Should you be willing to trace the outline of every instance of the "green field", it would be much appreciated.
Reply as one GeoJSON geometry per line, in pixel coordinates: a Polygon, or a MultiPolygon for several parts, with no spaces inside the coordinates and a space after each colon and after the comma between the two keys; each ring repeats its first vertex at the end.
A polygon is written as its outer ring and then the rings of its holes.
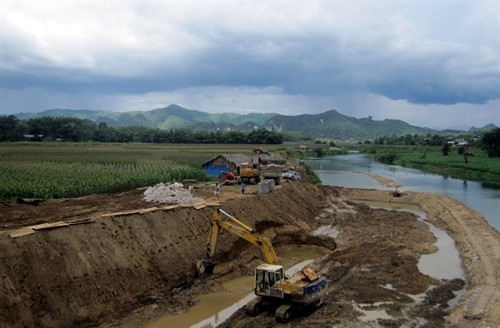
{"type": "Polygon", "coordinates": [[[19,198],[56,198],[75,197],[97,193],[119,192],[152,185],[162,182],[181,182],[186,179],[201,181],[209,181],[201,165],[219,154],[232,153],[251,154],[256,145],[233,145],[151,144],[65,143],[39,143],[26,142],[22,143],[0,143],[0,201],[19,198]]]}
{"type": "Polygon", "coordinates": [[[465,180],[482,182],[484,186],[496,188],[500,188],[500,158],[489,158],[480,148],[469,147],[468,151],[474,155],[467,156],[467,163],[465,163],[464,155],[459,154],[457,147],[452,147],[447,157],[441,151],[442,147],[420,146],[363,146],[360,150],[370,154],[374,159],[385,163],[390,162],[393,164],[422,170],[428,172],[465,180]]]}

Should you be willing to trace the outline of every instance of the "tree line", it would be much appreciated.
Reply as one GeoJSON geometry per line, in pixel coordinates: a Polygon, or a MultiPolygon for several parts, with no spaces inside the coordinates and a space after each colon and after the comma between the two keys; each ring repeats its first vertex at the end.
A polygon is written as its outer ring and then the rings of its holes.
{"type": "Polygon", "coordinates": [[[44,141],[61,141],[84,142],[92,141],[97,142],[113,142],[126,143],[130,142],[149,143],[199,143],[212,144],[216,143],[237,144],[283,144],[284,137],[282,133],[267,130],[263,128],[246,132],[242,131],[195,131],[185,128],[166,130],[138,126],[124,127],[110,127],[104,122],[97,124],[91,120],[66,117],[43,117],[20,120],[12,115],[7,116],[0,116],[0,141],[19,141],[23,140],[44,141]]]}
{"type": "MultiPolygon", "coordinates": [[[[12,115],[7,116],[0,116],[0,142],[7,141],[19,141],[23,140],[44,141],[59,140],[63,141],[84,142],[92,141],[99,142],[111,142],[126,143],[130,142],[151,143],[188,143],[213,144],[217,143],[236,144],[282,144],[286,136],[282,133],[268,130],[263,128],[246,132],[242,131],[195,131],[185,128],[166,130],[138,126],[122,127],[110,127],[104,122],[97,124],[91,120],[68,117],[42,117],[20,120],[12,115]]],[[[394,135],[376,138],[373,142],[365,141],[365,143],[372,143],[380,145],[412,145],[445,146],[449,140],[445,135],[413,135],[409,134],[400,136],[394,135]]],[[[477,146],[485,150],[490,157],[500,157],[500,127],[484,132],[476,132],[472,135],[456,136],[468,142],[468,146],[477,146]]],[[[289,132],[288,136],[294,132],[289,132]]]]}
{"type": "MultiPolygon", "coordinates": [[[[413,134],[399,135],[394,134],[389,136],[390,135],[383,136],[378,138],[373,141],[373,144],[380,145],[404,145],[411,146],[409,145],[430,146],[442,146],[448,142],[449,137],[444,135],[434,134],[434,135],[428,133],[424,135],[413,134]]],[[[462,139],[471,145],[475,144],[480,140],[480,135],[473,134],[475,135],[464,135],[455,137],[455,139],[462,139]]]]}
{"type": "MultiPolygon", "coordinates": [[[[457,139],[465,143],[466,146],[462,146],[458,148],[459,154],[466,156],[467,154],[467,147],[478,147],[486,152],[489,157],[500,157],[500,128],[496,128],[485,132],[480,132],[478,131],[471,134],[465,134],[454,137],[455,141],[451,141],[449,136],[434,134],[436,135],[427,134],[425,135],[409,134],[398,136],[394,134],[390,136],[383,136],[374,140],[373,144],[380,145],[395,145],[418,146],[443,146],[442,151],[445,156],[449,153],[451,147],[450,142],[458,145],[457,139]]],[[[365,143],[372,143],[369,141],[365,141],[365,143]]]]}

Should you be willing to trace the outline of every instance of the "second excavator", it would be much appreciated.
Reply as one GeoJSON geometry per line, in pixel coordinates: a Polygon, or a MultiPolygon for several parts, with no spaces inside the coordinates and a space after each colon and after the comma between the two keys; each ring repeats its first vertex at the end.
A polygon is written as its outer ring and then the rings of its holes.
{"type": "Polygon", "coordinates": [[[255,268],[254,292],[257,297],[248,303],[245,307],[245,312],[250,315],[255,316],[266,310],[275,310],[275,319],[281,322],[288,322],[296,311],[305,307],[316,307],[322,304],[327,288],[327,279],[317,274],[310,266],[296,272],[291,276],[286,275],[283,266],[278,264],[278,259],[270,240],[236,218],[220,209],[216,209],[212,215],[211,224],[206,250],[206,256],[201,260],[197,262],[198,273],[205,275],[212,275],[216,264],[215,257],[215,251],[219,234],[222,228],[260,248],[267,263],[263,263],[255,268]]]}

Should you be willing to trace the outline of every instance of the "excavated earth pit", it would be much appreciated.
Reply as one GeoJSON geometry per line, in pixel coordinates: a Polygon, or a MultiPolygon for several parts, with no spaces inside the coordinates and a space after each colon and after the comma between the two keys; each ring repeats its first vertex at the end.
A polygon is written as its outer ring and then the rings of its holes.
{"type": "MultiPolygon", "coordinates": [[[[204,204],[169,205],[145,202],[143,190],[111,195],[96,195],[79,198],[40,202],[28,200],[0,203],[0,306],[0,327],[146,327],[165,317],[187,313],[200,302],[200,295],[224,292],[229,282],[239,279],[251,279],[254,267],[262,262],[260,251],[246,242],[226,232],[220,235],[217,252],[217,264],[213,277],[201,279],[196,277],[195,262],[204,256],[210,218],[214,209],[220,207],[270,239],[286,268],[308,257],[319,257],[311,266],[329,279],[329,292],[323,305],[314,311],[299,314],[287,325],[293,327],[443,327],[455,324],[461,327],[494,326],[498,309],[498,297],[494,291],[495,280],[498,232],[490,231],[482,218],[478,217],[476,228],[481,225],[486,250],[469,247],[471,240],[460,236],[460,230],[445,220],[444,215],[428,217],[452,234],[457,242],[465,268],[466,279],[436,279],[420,272],[418,266],[420,256],[436,252],[436,239],[428,225],[412,213],[383,209],[375,209],[352,200],[424,204],[417,194],[391,201],[387,191],[365,191],[314,185],[305,180],[285,182],[270,194],[257,194],[257,186],[248,186],[243,196],[237,186],[222,186],[220,199],[213,199],[212,185],[195,185],[192,189],[195,196],[205,200],[204,204]],[[453,310],[448,305],[465,285],[466,291],[453,310]],[[482,256],[481,263],[476,262],[478,252],[482,256]],[[481,302],[481,312],[474,306],[481,302]]],[[[285,326],[276,322],[272,313],[263,313],[254,318],[246,316],[242,310],[236,310],[219,327],[264,327],[285,326]]],[[[436,209],[423,207],[428,214],[436,209]]],[[[447,200],[439,198],[445,209],[447,200]]],[[[452,202],[453,208],[462,205],[452,202]]]]}

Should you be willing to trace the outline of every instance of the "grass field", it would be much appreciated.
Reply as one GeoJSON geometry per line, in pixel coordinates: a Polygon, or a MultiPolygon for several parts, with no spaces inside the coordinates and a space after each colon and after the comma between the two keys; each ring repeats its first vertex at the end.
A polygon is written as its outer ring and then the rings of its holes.
{"type": "Polygon", "coordinates": [[[220,154],[231,153],[251,154],[256,145],[233,145],[149,144],[67,143],[41,143],[25,142],[23,143],[0,143],[0,200],[23,198],[55,198],[74,197],[97,193],[119,192],[156,184],[162,182],[180,182],[186,179],[205,181],[210,180],[200,165],[220,154]]]}
{"type": "Polygon", "coordinates": [[[467,157],[467,163],[465,163],[464,156],[458,153],[457,148],[452,147],[447,157],[440,152],[442,147],[406,146],[370,146],[363,147],[362,151],[369,153],[377,160],[383,159],[392,158],[393,164],[439,174],[465,180],[482,182],[485,186],[489,187],[500,188],[500,158],[489,158],[481,149],[470,147],[468,151],[474,155],[467,157]]]}

